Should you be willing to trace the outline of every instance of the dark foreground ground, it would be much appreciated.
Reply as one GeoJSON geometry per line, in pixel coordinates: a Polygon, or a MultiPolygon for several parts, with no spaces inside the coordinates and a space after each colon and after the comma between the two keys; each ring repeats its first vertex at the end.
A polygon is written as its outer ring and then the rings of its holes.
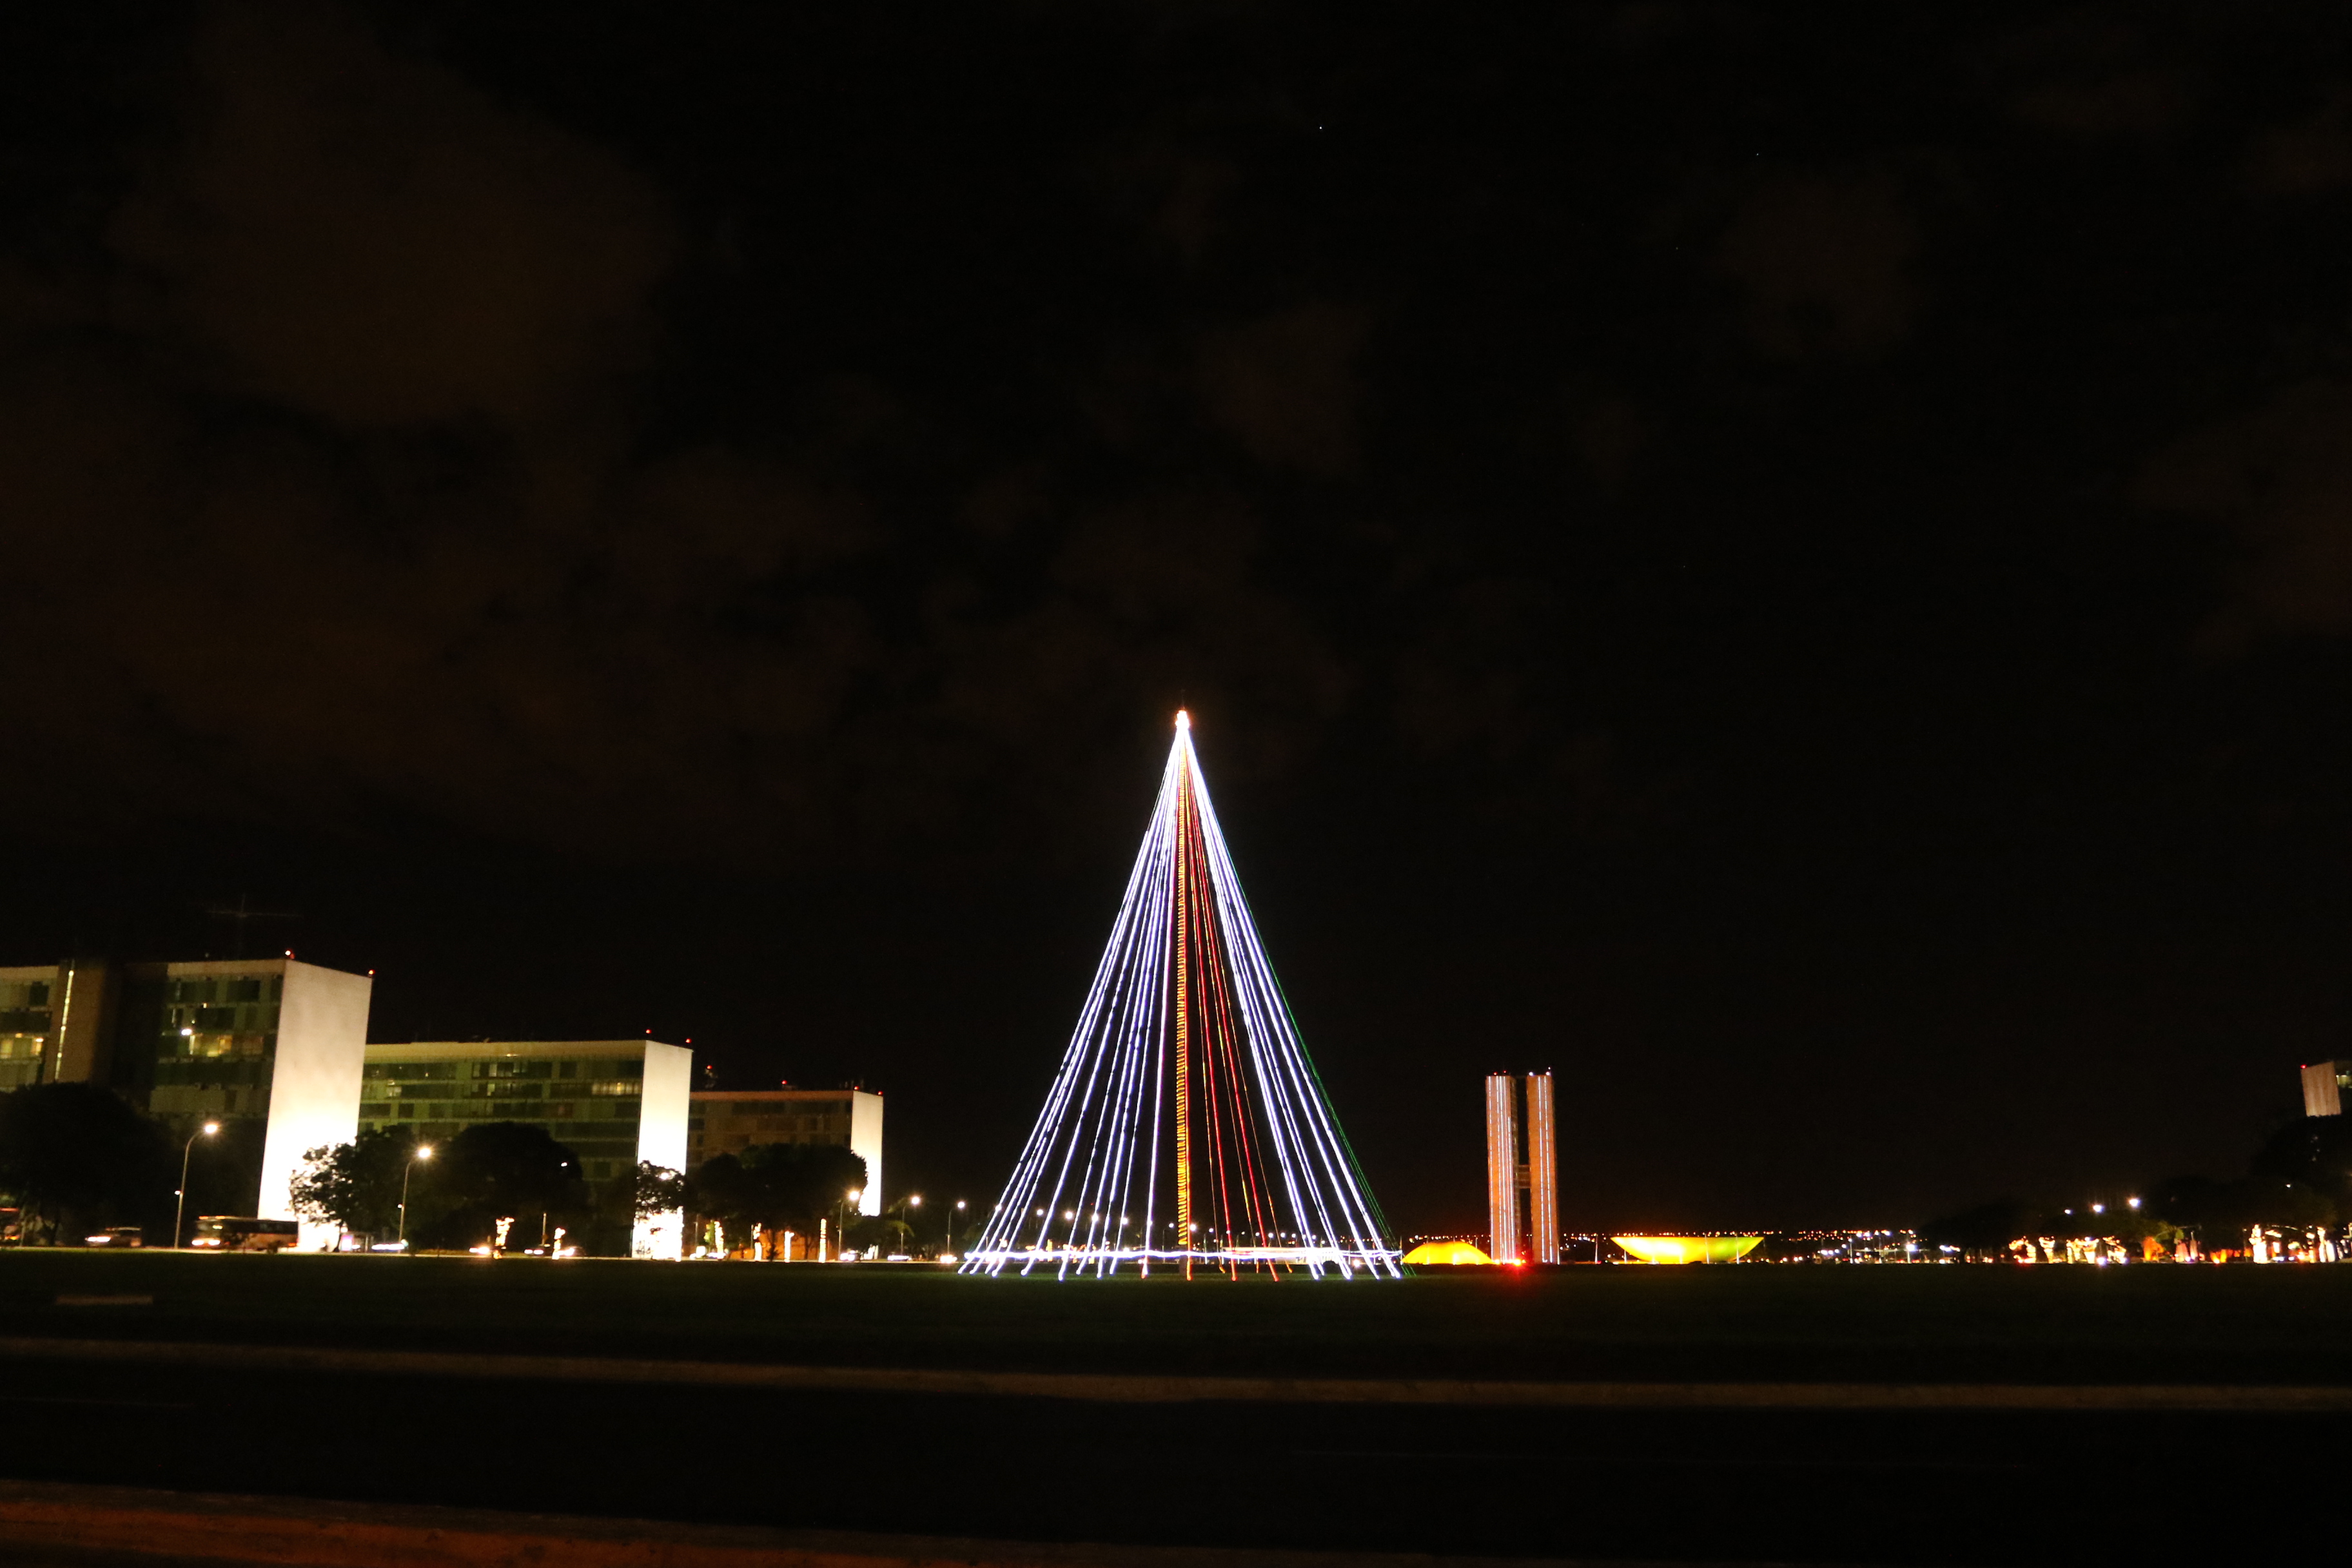
{"type": "Polygon", "coordinates": [[[1609,1268],[1354,1284],[961,1280],[921,1270],[411,1259],[11,1254],[0,1258],[0,1394],[10,1479],[690,1521],[1057,1542],[1685,1560],[2045,1563],[2332,1550],[2331,1497],[2352,1441],[2352,1269],[1832,1268],[1609,1268]],[[700,1382],[585,1380],[548,1365],[467,1358],[557,1355],[793,1367],[1369,1380],[1345,1400],[1261,1384],[1219,1397],[1054,1394],[793,1386],[705,1372],[700,1382]],[[1476,1393],[1500,1382],[1617,1388],[1606,1402],[1522,1404],[1476,1393]],[[296,1366],[257,1360],[257,1346],[351,1351],[296,1366]],[[184,1346],[126,1361],[93,1341],[184,1346]],[[1423,1385],[1416,1401],[1381,1395],[1402,1379],[1423,1385]],[[2175,1407],[2135,1406],[2154,1387],[2175,1407]]]}

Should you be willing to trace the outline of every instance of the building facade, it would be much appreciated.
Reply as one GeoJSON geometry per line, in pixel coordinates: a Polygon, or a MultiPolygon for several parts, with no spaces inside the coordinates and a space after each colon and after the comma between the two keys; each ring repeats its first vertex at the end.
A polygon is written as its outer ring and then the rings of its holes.
{"type": "Polygon", "coordinates": [[[2352,1060],[2336,1060],[2305,1065],[2301,1069],[2301,1084],[2306,1117],[2341,1115],[2344,1090],[2352,1088],[2352,1060]]]}
{"type": "Polygon", "coordinates": [[[56,964],[0,968],[0,1091],[45,1081],[94,1081],[116,969],[103,961],[82,960],[56,964]]]}
{"type": "MultiPolygon", "coordinates": [[[[641,1161],[677,1171],[687,1168],[690,1050],[648,1038],[597,1041],[419,1042],[367,1046],[356,1123],[364,1130],[405,1128],[425,1142],[445,1142],[475,1121],[514,1121],[540,1127],[579,1156],[584,1179],[604,1196],[633,1177],[641,1161]]],[[[643,1256],[675,1256],[683,1229],[677,1216],[659,1216],[636,1224],[629,1250],[643,1256]]]]}
{"type": "Polygon", "coordinates": [[[1491,1255],[1496,1263],[1559,1263],[1561,1257],[1558,1205],[1553,1079],[1549,1072],[1518,1078],[1509,1074],[1491,1074],[1486,1081],[1491,1255]]]}
{"type": "Polygon", "coordinates": [[[719,1153],[738,1153],[752,1146],[776,1143],[830,1144],[846,1147],[865,1161],[866,1175],[857,1212],[867,1216],[881,1213],[884,1100],[879,1093],[853,1089],[825,1090],[781,1088],[769,1090],[703,1090],[691,1094],[688,1138],[688,1169],[719,1153]]]}
{"type": "Polygon", "coordinates": [[[183,1141],[207,1120],[236,1124],[259,1136],[258,1167],[240,1210],[265,1218],[295,1219],[289,1189],[307,1150],[353,1137],[373,980],[289,958],[121,964],[89,961],[0,969],[0,1089],[44,1082],[90,1082],[110,1087],[183,1141]]]}

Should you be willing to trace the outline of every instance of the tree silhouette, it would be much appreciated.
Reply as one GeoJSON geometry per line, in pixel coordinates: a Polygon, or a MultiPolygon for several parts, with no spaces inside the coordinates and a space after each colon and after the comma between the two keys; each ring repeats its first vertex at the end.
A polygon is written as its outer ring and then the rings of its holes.
{"type": "Polygon", "coordinates": [[[429,1226],[437,1240],[472,1246],[493,1237],[499,1218],[517,1221],[512,1236],[535,1241],[541,1230],[574,1220],[589,1207],[590,1198],[576,1154],[542,1128],[512,1121],[469,1125],[446,1143],[434,1163],[433,1193],[440,1217],[429,1226]]]}
{"type": "Polygon", "coordinates": [[[308,1150],[304,1166],[292,1184],[292,1205],[298,1214],[318,1219],[331,1220],[347,1231],[388,1234],[398,1228],[401,1194],[417,1143],[412,1130],[404,1128],[363,1130],[352,1142],[308,1150]]]}
{"type": "Polygon", "coordinates": [[[770,1144],[748,1148],[741,1155],[721,1154],[706,1161],[688,1180],[686,1207],[700,1218],[719,1221],[732,1234],[747,1234],[751,1226],[814,1233],[819,1218],[832,1215],[846,1191],[863,1188],[866,1178],[865,1160],[841,1145],[770,1144]]]}
{"type": "Polygon", "coordinates": [[[159,1129],[112,1091],[89,1083],[32,1085],[0,1095],[0,1186],[17,1197],[23,1233],[28,1239],[37,1234],[52,1242],[106,1220],[152,1212],[170,1189],[173,1174],[171,1153],[159,1129]]]}

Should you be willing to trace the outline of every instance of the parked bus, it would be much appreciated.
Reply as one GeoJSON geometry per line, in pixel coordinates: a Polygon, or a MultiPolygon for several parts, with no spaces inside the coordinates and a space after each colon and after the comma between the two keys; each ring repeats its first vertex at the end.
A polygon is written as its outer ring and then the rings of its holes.
{"type": "Polygon", "coordinates": [[[275,1252],[297,1245],[299,1226],[294,1220],[215,1215],[199,1217],[190,1244],[192,1247],[232,1251],[275,1252]]]}

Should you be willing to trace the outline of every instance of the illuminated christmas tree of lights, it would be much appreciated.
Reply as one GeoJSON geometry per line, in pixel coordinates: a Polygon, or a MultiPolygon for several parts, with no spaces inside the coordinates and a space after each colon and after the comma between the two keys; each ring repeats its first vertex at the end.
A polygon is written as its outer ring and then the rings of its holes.
{"type": "Polygon", "coordinates": [[[1192,747],[1189,717],[1181,711],[1156,805],[1098,969],[1036,1125],[963,1271],[998,1274],[1008,1267],[1108,1277],[1122,1268],[1286,1272],[1400,1275],[1388,1229],[1304,1047],[1254,924],[1192,747]]]}

